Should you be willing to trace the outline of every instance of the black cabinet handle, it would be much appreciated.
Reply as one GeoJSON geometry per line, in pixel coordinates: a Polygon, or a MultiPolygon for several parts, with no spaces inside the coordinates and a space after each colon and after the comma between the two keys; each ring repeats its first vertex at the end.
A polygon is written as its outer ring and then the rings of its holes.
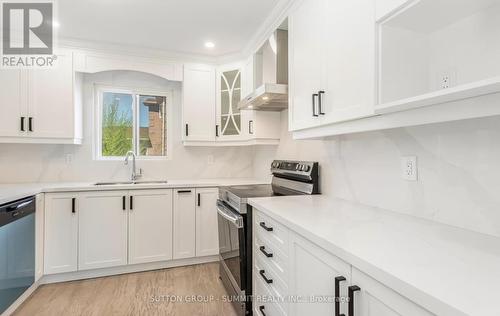
{"type": "Polygon", "coordinates": [[[273,257],[273,253],[269,253],[265,250],[265,246],[260,246],[259,250],[260,248],[260,250],[265,256],[269,258],[273,257]]]}
{"type": "Polygon", "coordinates": [[[23,133],[25,131],[25,127],[24,123],[25,121],[25,117],[21,117],[20,120],[20,129],[23,133]]]}
{"type": "Polygon", "coordinates": [[[272,279],[268,279],[265,274],[265,270],[260,270],[259,273],[267,284],[269,284],[273,283],[273,280],[272,279]]]}
{"type": "Polygon", "coordinates": [[[219,125],[216,125],[215,128],[216,133],[216,137],[219,137],[219,125]]]}
{"type": "Polygon", "coordinates": [[[201,206],[201,195],[202,194],[198,193],[197,200],[198,201],[197,204],[199,206],[201,206]]]}
{"type": "Polygon", "coordinates": [[[253,127],[253,120],[249,120],[248,125],[248,130],[249,134],[253,135],[254,134],[253,127]]]}
{"type": "Polygon", "coordinates": [[[355,285],[348,287],[348,297],[349,301],[348,306],[348,316],[354,316],[354,292],[362,290],[361,289],[359,286],[355,285]]]}
{"type": "Polygon", "coordinates": [[[126,210],[126,196],[123,196],[122,199],[122,209],[125,210],[126,210]]]}
{"type": "Polygon", "coordinates": [[[325,115],[325,114],[322,109],[322,95],[325,94],[325,91],[319,91],[318,94],[318,104],[319,114],[321,115],[325,115]]]}
{"type": "Polygon", "coordinates": [[[76,198],[72,198],[72,213],[76,213],[76,198]]]}
{"type": "Polygon", "coordinates": [[[260,224],[259,225],[267,231],[270,232],[274,231],[273,230],[273,228],[271,227],[266,226],[265,222],[260,222],[260,224]]]}
{"type": "Polygon", "coordinates": [[[314,117],[318,117],[320,115],[316,114],[316,97],[320,96],[317,94],[312,94],[312,113],[314,117]]]}
{"type": "Polygon", "coordinates": [[[339,276],[335,278],[335,316],[341,316],[340,313],[340,282],[346,281],[346,278],[343,276],[339,276]]]}
{"type": "Polygon", "coordinates": [[[259,310],[262,316],[266,316],[265,311],[264,313],[265,307],[266,306],[259,306],[259,310]]]}
{"type": "Polygon", "coordinates": [[[179,194],[186,193],[190,193],[193,191],[189,190],[178,190],[177,193],[179,194]]]}
{"type": "Polygon", "coordinates": [[[133,196],[130,196],[130,210],[133,210],[133,196]]]}
{"type": "Polygon", "coordinates": [[[189,126],[186,122],[185,127],[185,136],[189,136],[189,126]]]}
{"type": "Polygon", "coordinates": [[[28,119],[28,128],[29,132],[33,132],[33,119],[34,118],[30,117],[28,119]]]}

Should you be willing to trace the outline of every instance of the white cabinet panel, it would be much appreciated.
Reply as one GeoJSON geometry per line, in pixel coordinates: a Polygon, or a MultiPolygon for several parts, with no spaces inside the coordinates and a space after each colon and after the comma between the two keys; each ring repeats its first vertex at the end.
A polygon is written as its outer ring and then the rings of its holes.
{"type": "Polygon", "coordinates": [[[202,189],[196,189],[197,198],[196,215],[196,256],[203,256],[216,255],[219,253],[218,232],[218,217],[216,204],[218,196],[218,188],[204,188],[202,189]]]}
{"type": "MultiPolygon", "coordinates": [[[[347,281],[341,282],[341,297],[346,295],[346,285],[349,284],[351,266],[337,257],[327,252],[303,238],[291,232],[290,237],[290,295],[306,298],[314,297],[318,298],[323,297],[328,297],[331,301],[323,302],[291,303],[289,306],[290,310],[290,315],[297,316],[307,315],[324,316],[335,315],[335,305],[333,299],[335,296],[335,278],[341,276],[345,277],[347,281]]],[[[347,315],[346,305],[342,303],[341,308],[341,312],[347,315]]]]}
{"type": "Polygon", "coordinates": [[[79,212],[77,200],[77,194],[64,193],[58,194],[47,194],[45,200],[44,258],[44,274],[52,274],[76,271],[78,266],[78,218],[79,212]]]}
{"type": "Polygon", "coordinates": [[[326,124],[364,117],[373,114],[375,99],[375,35],[374,4],[373,0],[352,0],[348,1],[328,1],[327,13],[330,18],[326,20],[325,45],[326,51],[325,66],[323,70],[324,83],[322,90],[326,92],[320,95],[321,99],[321,124],[326,124]]]}
{"type": "Polygon", "coordinates": [[[74,82],[73,61],[71,52],[58,55],[57,64],[54,68],[48,69],[38,69],[29,71],[29,119],[32,120],[32,130],[29,134],[30,137],[47,138],[73,138],[75,133],[75,113],[73,93],[74,82]]]}
{"type": "MultiPolygon", "coordinates": [[[[313,99],[313,95],[318,93],[321,88],[321,74],[324,67],[323,63],[325,18],[325,14],[328,0],[303,0],[294,8],[289,17],[289,96],[290,120],[289,129],[294,130],[303,129],[317,125],[320,117],[313,115],[318,112],[317,107],[313,109],[313,99]]],[[[314,103],[317,104],[317,97],[315,97],[314,103]]]]}
{"type": "Polygon", "coordinates": [[[194,189],[174,189],[173,218],[173,258],[176,259],[190,258],[195,257],[196,253],[196,199],[194,189]]]}
{"type": "Polygon", "coordinates": [[[107,191],[105,192],[96,192],[82,193],[80,197],[79,218],[79,270],[83,270],[117,266],[127,264],[127,227],[128,215],[126,199],[128,191],[107,191]]]}
{"type": "Polygon", "coordinates": [[[173,205],[172,196],[172,190],[139,190],[135,191],[129,191],[129,195],[133,205],[129,206],[129,244],[128,263],[133,264],[160,261],[168,260],[172,259],[172,209],[173,205]]]}
{"type": "Polygon", "coordinates": [[[184,141],[215,141],[216,113],[216,105],[215,92],[216,88],[215,77],[215,70],[212,66],[185,64],[184,69],[183,94],[183,118],[182,133],[184,141]]]}
{"type": "MultiPolygon", "coordinates": [[[[15,137],[25,134],[21,129],[21,119],[27,120],[26,119],[27,113],[26,82],[26,71],[18,70],[0,69],[0,85],[1,89],[0,94],[0,137],[15,137]]],[[[26,121],[25,120],[24,125],[26,131],[26,121]]]]}
{"type": "Polygon", "coordinates": [[[410,1],[411,0],[376,0],[376,19],[378,20],[382,18],[404,4],[410,1]]]}
{"type": "Polygon", "coordinates": [[[413,302],[395,292],[391,289],[378,282],[362,272],[353,267],[352,272],[352,284],[359,286],[361,289],[359,292],[355,292],[354,301],[354,315],[361,316],[432,316],[434,315],[413,302]]]}

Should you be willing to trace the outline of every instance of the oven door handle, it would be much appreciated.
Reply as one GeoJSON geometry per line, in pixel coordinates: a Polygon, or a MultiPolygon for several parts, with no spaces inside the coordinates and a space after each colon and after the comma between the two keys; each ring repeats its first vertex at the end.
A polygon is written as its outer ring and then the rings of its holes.
{"type": "Polygon", "coordinates": [[[238,228],[243,228],[243,218],[240,216],[235,214],[220,204],[217,204],[217,210],[219,215],[233,224],[238,228]]]}

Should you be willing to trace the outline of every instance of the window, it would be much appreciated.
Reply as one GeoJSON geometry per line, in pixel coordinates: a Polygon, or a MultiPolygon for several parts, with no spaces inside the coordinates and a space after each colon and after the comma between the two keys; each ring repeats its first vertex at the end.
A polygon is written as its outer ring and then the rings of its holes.
{"type": "Polygon", "coordinates": [[[167,157],[167,94],[145,93],[114,89],[99,89],[98,93],[97,128],[97,159],[123,158],[128,151],[133,151],[139,158],[156,157],[167,157]]]}

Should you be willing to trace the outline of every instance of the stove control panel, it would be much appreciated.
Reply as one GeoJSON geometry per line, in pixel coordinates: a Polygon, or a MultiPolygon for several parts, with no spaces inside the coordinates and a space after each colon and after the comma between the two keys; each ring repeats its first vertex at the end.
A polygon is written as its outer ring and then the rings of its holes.
{"type": "Polygon", "coordinates": [[[307,174],[312,172],[315,167],[317,168],[317,162],[295,161],[290,161],[274,160],[271,165],[271,171],[274,173],[280,173],[284,172],[300,174],[307,174]]]}

